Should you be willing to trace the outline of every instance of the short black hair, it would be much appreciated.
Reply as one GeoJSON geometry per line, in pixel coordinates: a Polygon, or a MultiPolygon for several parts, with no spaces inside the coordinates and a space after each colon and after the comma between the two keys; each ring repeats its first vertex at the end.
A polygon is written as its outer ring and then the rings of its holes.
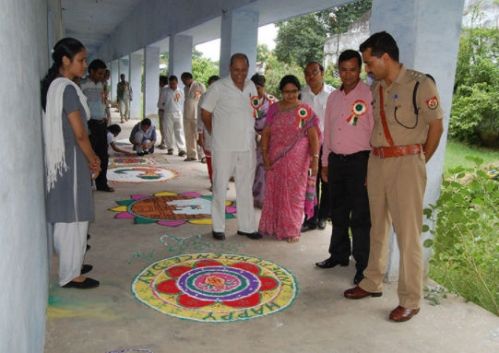
{"type": "Polygon", "coordinates": [[[108,125],[107,130],[110,132],[114,135],[118,135],[121,131],[121,127],[117,124],[114,124],[109,126],[108,125]]]}
{"type": "Polygon", "coordinates": [[[170,75],[168,80],[170,81],[174,81],[178,82],[178,80],[177,76],[173,75],[170,75]]]}
{"type": "Polygon", "coordinates": [[[181,79],[193,79],[193,75],[189,72],[183,72],[181,75],[181,79]]]}
{"type": "Polygon", "coordinates": [[[349,49],[344,51],[340,54],[340,55],[338,59],[338,65],[345,61],[347,61],[355,58],[357,60],[359,68],[361,68],[362,64],[362,60],[361,56],[358,51],[349,49]]]}
{"type": "Polygon", "coordinates": [[[146,118],[142,120],[140,124],[142,125],[140,126],[151,126],[151,124],[152,124],[150,119],[148,118],[146,118]]]}
{"type": "Polygon", "coordinates": [[[246,64],[249,66],[249,60],[246,54],[242,53],[236,53],[232,55],[230,59],[230,66],[232,66],[234,61],[237,59],[241,59],[245,60],[246,64]]]}
{"type": "Polygon", "coordinates": [[[306,67],[310,65],[316,64],[318,65],[321,72],[322,73],[324,73],[324,68],[322,64],[320,62],[316,61],[311,61],[307,63],[304,70],[305,72],[306,67]]]}
{"type": "Polygon", "coordinates": [[[282,91],[285,85],[286,86],[288,84],[292,84],[296,86],[298,90],[301,90],[301,86],[300,82],[296,76],[292,75],[285,75],[281,80],[279,84],[279,90],[282,91]]]}
{"type": "Polygon", "coordinates": [[[214,82],[219,80],[221,78],[217,75],[213,75],[209,77],[207,83],[209,84],[207,85],[211,85],[214,82]]]}
{"type": "Polygon", "coordinates": [[[390,34],[385,31],[377,32],[372,35],[360,45],[359,49],[362,53],[370,48],[371,50],[371,55],[375,56],[379,58],[385,53],[386,53],[394,60],[398,62],[399,60],[399,49],[395,40],[390,34]]]}
{"type": "Polygon", "coordinates": [[[100,69],[107,69],[107,67],[105,63],[100,59],[95,59],[89,64],[88,69],[89,73],[90,72],[100,69]]]}
{"type": "Polygon", "coordinates": [[[165,86],[168,82],[168,77],[164,75],[160,75],[159,80],[160,84],[165,84],[165,86]]]}
{"type": "Polygon", "coordinates": [[[258,86],[265,87],[266,80],[265,76],[257,73],[255,73],[251,78],[251,82],[252,80],[254,84],[258,86]]]}

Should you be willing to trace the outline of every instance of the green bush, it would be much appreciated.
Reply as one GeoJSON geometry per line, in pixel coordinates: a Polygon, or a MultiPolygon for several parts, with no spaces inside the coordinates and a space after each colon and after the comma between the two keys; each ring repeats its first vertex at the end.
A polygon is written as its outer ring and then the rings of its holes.
{"type": "Polygon", "coordinates": [[[434,236],[433,240],[425,240],[425,246],[433,248],[433,256],[430,262],[430,276],[436,281],[454,292],[494,313],[499,316],[499,240],[498,236],[499,222],[498,214],[499,186],[499,181],[490,177],[480,166],[482,161],[475,157],[476,167],[470,169],[456,168],[451,170],[448,177],[443,182],[441,195],[436,204],[425,210],[425,215],[433,221],[434,227],[430,231],[434,236]]]}
{"type": "Polygon", "coordinates": [[[499,69],[498,65],[499,57],[499,28],[473,28],[463,30],[461,37],[456,71],[455,86],[449,132],[450,136],[458,140],[469,143],[494,147],[499,147],[499,69]]]}

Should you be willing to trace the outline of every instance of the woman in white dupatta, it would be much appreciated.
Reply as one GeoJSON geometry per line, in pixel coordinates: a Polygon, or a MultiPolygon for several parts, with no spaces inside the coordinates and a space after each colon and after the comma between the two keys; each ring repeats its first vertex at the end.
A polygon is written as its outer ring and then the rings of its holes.
{"type": "Polygon", "coordinates": [[[54,248],[59,257],[59,286],[69,288],[93,288],[99,286],[99,281],[81,275],[93,269],[91,265],[82,266],[86,248],[88,226],[94,217],[94,213],[91,186],[91,177],[97,176],[100,171],[100,160],[94,152],[89,141],[87,127],[87,119],[89,112],[85,96],[73,81],[83,76],[87,67],[86,50],[82,43],[72,38],[64,38],[55,45],[52,54],[53,64],[42,82],[41,93],[44,112],[43,125],[47,194],[47,221],[53,225],[54,248]]]}

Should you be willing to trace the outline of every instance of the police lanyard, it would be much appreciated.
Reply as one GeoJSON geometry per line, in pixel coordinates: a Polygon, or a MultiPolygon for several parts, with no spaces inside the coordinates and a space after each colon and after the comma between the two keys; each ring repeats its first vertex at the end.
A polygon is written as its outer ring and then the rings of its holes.
{"type": "Polygon", "coordinates": [[[390,146],[394,146],[393,138],[392,137],[390,131],[388,127],[386,116],[384,109],[384,104],[383,89],[381,83],[379,86],[380,110],[381,122],[383,127],[383,131],[385,136],[385,138],[390,146]]]}

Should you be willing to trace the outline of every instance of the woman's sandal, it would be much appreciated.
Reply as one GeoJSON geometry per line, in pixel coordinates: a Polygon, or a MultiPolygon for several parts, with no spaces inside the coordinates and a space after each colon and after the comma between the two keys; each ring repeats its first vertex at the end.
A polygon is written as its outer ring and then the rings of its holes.
{"type": "Polygon", "coordinates": [[[294,243],[299,242],[300,238],[301,237],[296,236],[298,237],[290,237],[286,239],[288,243],[294,243]]]}

